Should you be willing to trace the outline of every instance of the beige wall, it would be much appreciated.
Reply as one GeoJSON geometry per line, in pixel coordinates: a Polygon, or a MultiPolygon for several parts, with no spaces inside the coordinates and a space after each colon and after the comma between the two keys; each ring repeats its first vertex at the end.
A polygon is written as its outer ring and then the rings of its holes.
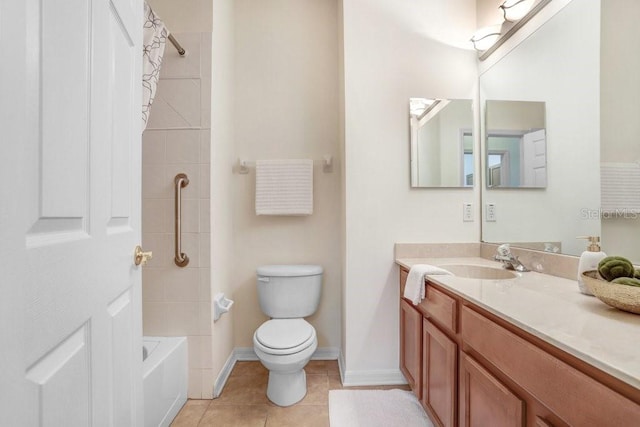
{"type": "MultiPolygon", "coordinates": [[[[441,168],[441,182],[446,186],[455,186],[462,185],[464,181],[463,172],[463,164],[464,150],[461,130],[473,131],[474,112],[472,108],[473,101],[468,101],[452,100],[442,112],[439,119],[441,123],[441,129],[439,137],[441,144],[440,163],[447,166],[441,168]]],[[[478,151],[474,155],[479,156],[478,151]]]]}
{"type": "Polygon", "coordinates": [[[345,205],[344,308],[343,367],[347,384],[403,381],[398,366],[398,270],[394,263],[394,242],[479,242],[478,209],[478,189],[410,189],[409,184],[409,127],[407,123],[407,102],[410,97],[474,98],[477,73],[475,52],[470,50],[468,40],[475,25],[475,1],[450,1],[445,9],[438,7],[442,4],[403,2],[391,0],[343,0],[345,123],[344,167],[345,205]],[[466,223],[462,221],[462,202],[474,203],[476,221],[466,223]],[[443,27],[445,22],[452,30],[444,40],[437,39],[432,29],[443,27]],[[463,44],[467,49],[454,48],[463,44]]]}
{"type": "Polygon", "coordinates": [[[308,158],[319,160],[326,154],[334,156],[335,165],[332,173],[324,173],[319,165],[314,167],[314,213],[310,216],[255,216],[255,169],[246,175],[235,174],[232,180],[233,204],[229,206],[233,213],[233,290],[236,303],[233,309],[235,347],[253,347],[252,338],[254,331],[266,318],[261,312],[257,299],[255,272],[259,265],[309,263],[322,265],[325,269],[322,297],[318,312],[309,319],[318,332],[319,347],[338,348],[340,341],[341,268],[339,219],[341,210],[341,157],[339,150],[338,48],[338,1],[290,0],[254,1],[236,0],[235,5],[235,156],[249,160],[283,158],[308,158]]]}
{"type": "Polygon", "coordinates": [[[146,0],[155,12],[159,14],[162,19],[167,25],[170,31],[175,33],[194,32],[204,32],[211,33],[213,29],[213,18],[214,0],[146,0]]]}
{"type": "Polygon", "coordinates": [[[545,128],[545,108],[544,101],[538,101],[500,100],[492,98],[487,98],[485,106],[485,125],[488,130],[493,131],[513,130],[522,131],[545,128]]]}
{"type": "MultiPolygon", "coordinates": [[[[235,298],[233,286],[233,212],[231,208],[234,199],[233,184],[235,180],[230,166],[234,158],[234,31],[234,0],[214,0],[213,30],[212,61],[215,65],[212,69],[212,144],[211,195],[212,199],[211,212],[212,241],[211,280],[212,296],[223,292],[230,298],[235,298]]],[[[217,378],[215,384],[218,389],[224,380],[223,368],[234,347],[233,324],[233,313],[243,309],[239,304],[213,324],[212,349],[212,369],[217,378]]]]}
{"type": "MultiPolygon", "coordinates": [[[[601,161],[606,162],[618,162],[627,163],[640,161],[640,145],[637,140],[640,133],[640,104],[638,100],[640,93],[640,56],[630,52],[622,46],[637,46],[640,41],[640,28],[635,20],[640,14],[640,2],[633,0],[608,0],[601,3],[601,110],[601,161]]],[[[636,236],[640,235],[640,217],[632,215],[630,218],[611,218],[602,220],[602,242],[604,250],[610,254],[628,257],[636,263],[640,263],[640,248],[636,236]]]]}
{"type": "Polygon", "coordinates": [[[190,2],[183,4],[161,1],[150,3],[189,54],[184,58],[179,56],[173,46],[167,43],[161,71],[161,77],[147,128],[143,135],[143,210],[142,214],[143,246],[154,252],[154,257],[143,270],[143,334],[153,336],[186,336],[188,341],[189,363],[189,398],[211,398],[213,394],[214,373],[212,360],[211,279],[210,159],[211,155],[211,32],[195,32],[177,24],[175,11],[191,10],[191,14],[201,20],[207,8],[198,9],[199,13],[195,13],[190,2]],[[174,176],[181,172],[188,174],[190,184],[183,190],[182,221],[183,251],[190,257],[190,263],[185,269],[174,265],[174,176]],[[175,28],[185,28],[189,32],[178,32],[175,28]]]}
{"type": "Polygon", "coordinates": [[[438,116],[437,116],[420,127],[418,131],[417,160],[419,164],[418,169],[418,185],[427,187],[432,186],[437,187],[442,185],[441,174],[441,148],[440,139],[441,123],[438,116]]]}
{"type": "Polygon", "coordinates": [[[476,0],[476,25],[478,29],[488,26],[502,24],[503,20],[503,12],[499,7],[505,0],[476,0]]]}

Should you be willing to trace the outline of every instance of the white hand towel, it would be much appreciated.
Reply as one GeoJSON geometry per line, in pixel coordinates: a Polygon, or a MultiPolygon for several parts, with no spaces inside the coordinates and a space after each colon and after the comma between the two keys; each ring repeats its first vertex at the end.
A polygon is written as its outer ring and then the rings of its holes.
{"type": "Polygon", "coordinates": [[[637,163],[601,163],[600,175],[601,189],[601,208],[603,212],[610,213],[617,215],[631,214],[640,212],[640,165],[637,163]]]}
{"type": "Polygon", "coordinates": [[[313,161],[309,159],[285,159],[281,160],[256,160],[256,184],[255,205],[256,215],[311,215],[313,211],[313,161]]]}
{"type": "Polygon", "coordinates": [[[403,296],[411,301],[415,305],[419,304],[425,297],[425,275],[452,275],[452,273],[442,268],[427,264],[416,264],[411,267],[408,275],[403,296]]]}

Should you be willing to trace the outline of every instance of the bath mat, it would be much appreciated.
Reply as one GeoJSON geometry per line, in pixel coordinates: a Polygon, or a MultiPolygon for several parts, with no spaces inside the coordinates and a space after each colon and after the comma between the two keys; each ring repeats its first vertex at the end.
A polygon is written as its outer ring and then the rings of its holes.
{"type": "Polygon", "coordinates": [[[329,409],[330,427],[434,427],[413,393],[402,390],[393,389],[391,390],[330,390],[329,395],[329,409]]]}

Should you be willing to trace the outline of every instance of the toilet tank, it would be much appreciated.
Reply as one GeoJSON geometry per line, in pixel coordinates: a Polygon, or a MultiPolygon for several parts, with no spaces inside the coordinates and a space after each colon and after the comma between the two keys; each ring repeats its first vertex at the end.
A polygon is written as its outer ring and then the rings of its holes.
{"type": "Polygon", "coordinates": [[[309,316],[316,311],[320,301],[323,269],[317,265],[268,265],[257,268],[257,282],[258,296],[261,309],[264,314],[272,318],[300,318],[309,316]]]}

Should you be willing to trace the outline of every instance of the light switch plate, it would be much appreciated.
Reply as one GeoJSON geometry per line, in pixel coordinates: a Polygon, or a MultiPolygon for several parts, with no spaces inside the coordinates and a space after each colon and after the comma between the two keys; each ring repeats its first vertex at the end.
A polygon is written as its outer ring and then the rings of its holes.
{"type": "Polygon", "coordinates": [[[473,222],[474,218],[473,217],[473,208],[472,203],[463,203],[463,222],[473,222]]]}
{"type": "Polygon", "coordinates": [[[486,221],[489,222],[496,222],[496,205],[493,203],[487,203],[486,206],[486,221]]]}

